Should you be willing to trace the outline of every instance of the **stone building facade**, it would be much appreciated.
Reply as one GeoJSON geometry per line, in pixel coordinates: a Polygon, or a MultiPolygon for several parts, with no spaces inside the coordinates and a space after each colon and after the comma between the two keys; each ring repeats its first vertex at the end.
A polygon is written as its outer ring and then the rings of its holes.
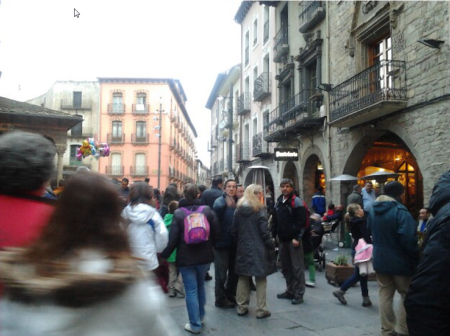
{"type": "Polygon", "coordinates": [[[77,153],[77,148],[82,145],[82,141],[88,138],[95,138],[100,142],[106,142],[106,139],[99,138],[100,107],[99,90],[99,83],[96,81],[56,81],[46,93],[40,96],[26,101],[29,103],[51,109],[65,112],[72,115],[81,117],[83,121],[67,132],[67,146],[64,153],[63,162],[64,167],[63,174],[66,177],[73,173],[80,165],[86,166],[93,171],[98,171],[98,159],[90,156],[78,161],[76,157],[77,153]]]}
{"type": "MultiPolygon", "coordinates": [[[[450,168],[448,140],[450,84],[448,3],[443,1],[430,2],[422,1],[364,1],[352,2],[327,2],[328,23],[330,28],[329,48],[330,56],[327,83],[334,84],[330,92],[325,93],[328,103],[331,128],[331,175],[348,174],[360,176],[368,172],[367,167],[381,168],[400,174],[398,178],[406,187],[406,202],[410,210],[415,213],[428,202],[433,186],[441,174],[450,168]],[[434,48],[418,42],[420,40],[439,41],[434,48]]],[[[332,196],[335,200],[348,193],[347,185],[332,184],[332,196]]]]}
{"type": "MultiPolygon", "coordinates": [[[[243,64],[241,79],[241,93],[252,92],[252,102],[249,110],[240,121],[241,142],[246,141],[245,123],[248,118],[251,131],[252,119],[256,117],[258,126],[263,125],[263,140],[272,146],[297,151],[298,161],[274,161],[273,154],[261,159],[251,154],[249,161],[241,162],[238,176],[247,184],[251,182],[245,170],[257,164],[268,167],[269,179],[274,183],[276,195],[279,181],[284,177],[292,178],[296,188],[307,203],[318,186],[325,186],[327,202],[344,203],[355,181],[333,181],[332,178],[342,174],[357,176],[361,185],[370,178],[363,178],[375,172],[392,175],[406,187],[405,203],[413,214],[427,204],[434,184],[442,173],[450,168],[447,127],[450,117],[448,110],[450,93],[449,39],[449,3],[442,1],[260,1],[241,3],[234,19],[242,25],[242,63],[246,64],[248,40],[252,43],[252,25],[258,13],[268,7],[274,10],[274,31],[270,38],[270,67],[275,75],[267,114],[262,111],[266,103],[258,101],[251,89],[247,90],[246,77],[252,77],[248,82],[252,85],[254,78],[243,64]]],[[[250,69],[262,57],[250,45],[249,59],[250,69]]],[[[374,184],[382,189],[386,177],[374,179],[374,184]]]]}

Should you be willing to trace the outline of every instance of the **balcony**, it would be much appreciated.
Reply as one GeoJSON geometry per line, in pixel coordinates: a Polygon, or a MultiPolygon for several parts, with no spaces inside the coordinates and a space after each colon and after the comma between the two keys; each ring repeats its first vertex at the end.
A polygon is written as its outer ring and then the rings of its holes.
{"type": "Polygon", "coordinates": [[[123,176],[124,172],[124,167],[122,166],[106,166],[106,174],[112,176],[123,176]]]}
{"type": "Polygon", "coordinates": [[[91,110],[92,108],[92,103],[91,99],[85,99],[80,102],[81,101],[76,101],[75,103],[73,99],[61,99],[60,105],[60,109],[63,110],[91,110]]]}
{"type": "Polygon", "coordinates": [[[272,144],[265,141],[263,136],[263,132],[261,132],[253,136],[252,143],[252,156],[254,157],[267,158],[272,156],[274,152],[274,147],[272,144]]]}
{"type": "Polygon", "coordinates": [[[299,31],[302,33],[305,33],[309,31],[319,24],[325,17],[325,7],[321,7],[324,5],[324,1],[303,1],[304,11],[299,15],[300,25],[299,31]]]}
{"type": "Polygon", "coordinates": [[[244,92],[239,96],[237,104],[237,114],[239,115],[243,115],[248,112],[250,112],[251,106],[251,93],[249,92],[244,92]]]}
{"type": "Polygon", "coordinates": [[[283,103],[270,113],[268,122],[264,126],[266,134],[264,140],[271,142],[279,142],[288,138],[296,136],[299,134],[315,130],[323,125],[323,118],[319,115],[317,106],[322,100],[322,94],[315,93],[315,90],[305,90],[307,89],[301,91],[296,95],[283,103]]]}
{"type": "Polygon", "coordinates": [[[149,135],[148,133],[146,134],[131,134],[131,142],[138,145],[140,144],[145,145],[149,143],[149,135]]]}
{"type": "Polygon", "coordinates": [[[263,33],[263,44],[266,44],[268,42],[270,33],[269,28],[269,20],[266,20],[265,24],[264,22],[263,33]]]}
{"type": "Polygon", "coordinates": [[[301,134],[306,130],[312,130],[323,125],[323,119],[320,117],[318,109],[316,105],[317,100],[322,101],[322,94],[316,94],[314,90],[305,90],[307,89],[301,91],[296,95],[281,105],[281,116],[284,126],[285,133],[301,134]]]}
{"type": "Polygon", "coordinates": [[[404,61],[392,60],[383,60],[379,63],[370,67],[342,83],[333,88],[330,94],[330,124],[337,127],[351,127],[377,119],[407,107],[406,86],[406,65],[404,61]]]}
{"type": "Polygon", "coordinates": [[[261,102],[271,94],[271,73],[267,72],[263,72],[254,82],[254,86],[253,97],[254,101],[256,101],[261,102]]]}
{"type": "Polygon", "coordinates": [[[107,134],[107,142],[111,144],[123,144],[125,141],[125,134],[121,133],[117,133],[119,134],[107,134]]]}
{"type": "Polygon", "coordinates": [[[264,124],[264,128],[265,130],[264,135],[264,139],[268,142],[279,142],[287,138],[283,129],[283,123],[279,112],[281,107],[277,107],[277,108],[273,110],[269,113],[269,117],[267,123],[264,124]]]}
{"type": "Polygon", "coordinates": [[[283,26],[278,32],[275,37],[274,56],[273,60],[276,64],[277,63],[281,62],[289,53],[288,34],[288,26],[283,26]]]}
{"type": "Polygon", "coordinates": [[[113,115],[121,115],[125,114],[125,108],[126,108],[125,104],[108,104],[108,114],[113,115]]]}
{"type": "Polygon", "coordinates": [[[131,166],[130,169],[130,175],[133,176],[147,176],[149,171],[148,166],[131,166]]]}
{"type": "Polygon", "coordinates": [[[148,115],[150,110],[149,104],[133,104],[132,107],[132,114],[135,115],[148,115]]]}
{"type": "Polygon", "coordinates": [[[251,162],[250,148],[250,144],[246,142],[244,142],[242,143],[237,145],[236,148],[236,162],[239,163],[246,163],[251,162]]]}

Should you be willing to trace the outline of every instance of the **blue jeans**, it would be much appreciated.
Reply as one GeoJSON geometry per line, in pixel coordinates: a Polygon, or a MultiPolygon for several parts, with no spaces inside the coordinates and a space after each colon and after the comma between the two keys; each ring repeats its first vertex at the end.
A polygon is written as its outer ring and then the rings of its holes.
{"type": "Polygon", "coordinates": [[[206,300],[204,282],[205,276],[210,267],[210,263],[205,264],[188,266],[180,266],[179,269],[182,275],[186,296],[186,303],[190,324],[193,331],[200,331],[202,327],[202,320],[205,314],[205,310],[204,308],[206,300]]]}
{"type": "MultiPolygon", "coordinates": [[[[359,267],[358,268],[355,264],[353,275],[349,278],[341,285],[340,289],[345,292],[348,289],[359,281],[360,282],[361,292],[363,297],[368,297],[368,277],[366,276],[361,276],[359,272],[359,267]]],[[[352,249],[352,257],[356,256],[355,255],[355,250],[352,249]]]]}

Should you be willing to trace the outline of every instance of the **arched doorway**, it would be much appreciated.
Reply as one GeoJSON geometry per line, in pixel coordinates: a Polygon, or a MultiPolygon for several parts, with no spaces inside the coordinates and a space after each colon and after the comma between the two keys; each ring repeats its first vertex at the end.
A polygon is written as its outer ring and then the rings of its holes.
{"type": "MultiPolygon", "coordinates": [[[[399,175],[396,179],[404,185],[405,189],[405,193],[404,204],[415,218],[418,216],[419,211],[423,206],[423,178],[416,160],[408,147],[402,139],[392,132],[387,132],[374,140],[371,146],[362,154],[363,147],[356,146],[351,156],[356,155],[363,155],[357,172],[348,165],[352,160],[355,168],[359,166],[350,157],[344,171],[361,177],[382,170],[398,173],[399,175]]],[[[360,141],[367,144],[367,138],[366,141],[360,141]]],[[[363,180],[359,183],[363,184],[363,180]]],[[[376,185],[376,181],[373,181],[376,185]]]]}
{"type": "Polygon", "coordinates": [[[297,170],[293,162],[292,161],[288,161],[285,167],[284,171],[283,178],[288,178],[292,180],[294,184],[294,190],[300,192],[299,188],[299,184],[297,174],[297,170]]]}
{"type": "Polygon", "coordinates": [[[303,194],[304,200],[307,204],[311,205],[311,200],[314,193],[318,187],[322,187],[326,195],[326,189],[325,176],[323,166],[318,156],[314,154],[310,155],[306,161],[303,172],[303,194]]]}

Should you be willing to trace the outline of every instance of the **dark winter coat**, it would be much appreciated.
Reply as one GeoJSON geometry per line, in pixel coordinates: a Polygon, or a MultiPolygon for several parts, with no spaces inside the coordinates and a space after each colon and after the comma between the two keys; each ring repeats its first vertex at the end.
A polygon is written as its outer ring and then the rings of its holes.
{"type": "Polygon", "coordinates": [[[295,197],[294,209],[292,206],[292,193],[284,203],[283,200],[283,195],[278,197],[272,217],[272,235],[274,238],[278,235],[279,240],[283,242],[291,241],[292,239],[301,240],[307,220],[307,210],[304,206],[302,201],[299,197],[295,197]]]}
{"type": "Polygon", "coordinates": [[[216,214],[219,224],[221,234],[220,235],[220,239],[215,243],[214,247],[217,248],[230,249],[234,249],[236,245],[235,244],[231,234],[231,230],[235,208],[227,206],[226,201],[226,193],[224,193],[214,202],[213,209],[216,214]]]}
{"type": "Polygon", "coordinates": [[[263,210],[256,212],[251,207],[243,205],[235,211],[232,229],[232,234],[235,238],[237,243],[237,247],[235,269],[235,274],[250,276],[267,276],[276,272],[275,255],[275,245],[268,228],[267,217],[267,213],[263,210]]]}
{"type": "Polygon", "coordinates": [[[367,222],[365,218],[357,217],[353,217],[350,221],[350,232],[352,236],[353,240],[353,242],[351,248],[354,250],[358,243],[358,240],[362,238],[366,241],[367,244],[372,244],[372,239],[371,239],[369,231],[367,227],[367,222]]]}
{"type": "Polygon", "coordinates": [[[202,204],[207,205],[212,209],[213,209],[214,201],[215,203],[216,199],[222,196],[223,192],[221,189],[215,186],[212,186],[212,187],[204,191],[201,198],[202,204]]]}
{"type": "Polygon", "coordinates": [[[361,207],[362,209],[363,207],[363,200],[361,194],[356,192],[357,191],[354,191],[348,196],[347,201],[347,206],[353,203],[359,204],[361,207]]]}
{"type": "MultiPolygon", "coordinates": [[[[178,209],[174,212],[174,216],[172,222],[169,234],[169,241],[167,246],[160,255],[166,260],[177,247],[176,264],[179,266],[185,266],[198,265],[210,263],[214,260],[213,247],[213,243],[220,237],[219,226],[216,217],[212,210],[208,206],[204,206],[203,212],[207,218],[210,225],[210,239],[206,242],[195,244],[186,244],[184,237],[184,220],[186,216],[182,210],[178,209]]],[[[181,199],[179,203],[180,208],[184,207],[192,211],[193,208],[198,208],[201,204],[200,200],[189,201],[185,199],[181,199]]]]}
{"type": "Polygon", "coordinates": [[[414,275],[418,260],[418,249],[416,227],[418,225],[405,206],[388,196],[382,195],[376,199],[372,207],[368,220],[368,224],[373,240],[373,262],[374,270],[382,274],[408,276],[414,275]]]}
{"type": "Polygon", "coordinates": [[[304,254],[307,254],[313,252],[314,250],[311,234],[311,226],[310,226],[306,228],[302,237],[302,245],[304,254]]]}
{"type": "Polygon", "coordinates": [[[450,171],[443,174],[434,188],[430,200],[429,207],[434,217],[429,224],[424,242],[424,246],[420,261],[404,302],[407,315],[407,322],[410,336],[423,335],[450,335],[450,287],[448,283],[450,278],[450,171]]]}

